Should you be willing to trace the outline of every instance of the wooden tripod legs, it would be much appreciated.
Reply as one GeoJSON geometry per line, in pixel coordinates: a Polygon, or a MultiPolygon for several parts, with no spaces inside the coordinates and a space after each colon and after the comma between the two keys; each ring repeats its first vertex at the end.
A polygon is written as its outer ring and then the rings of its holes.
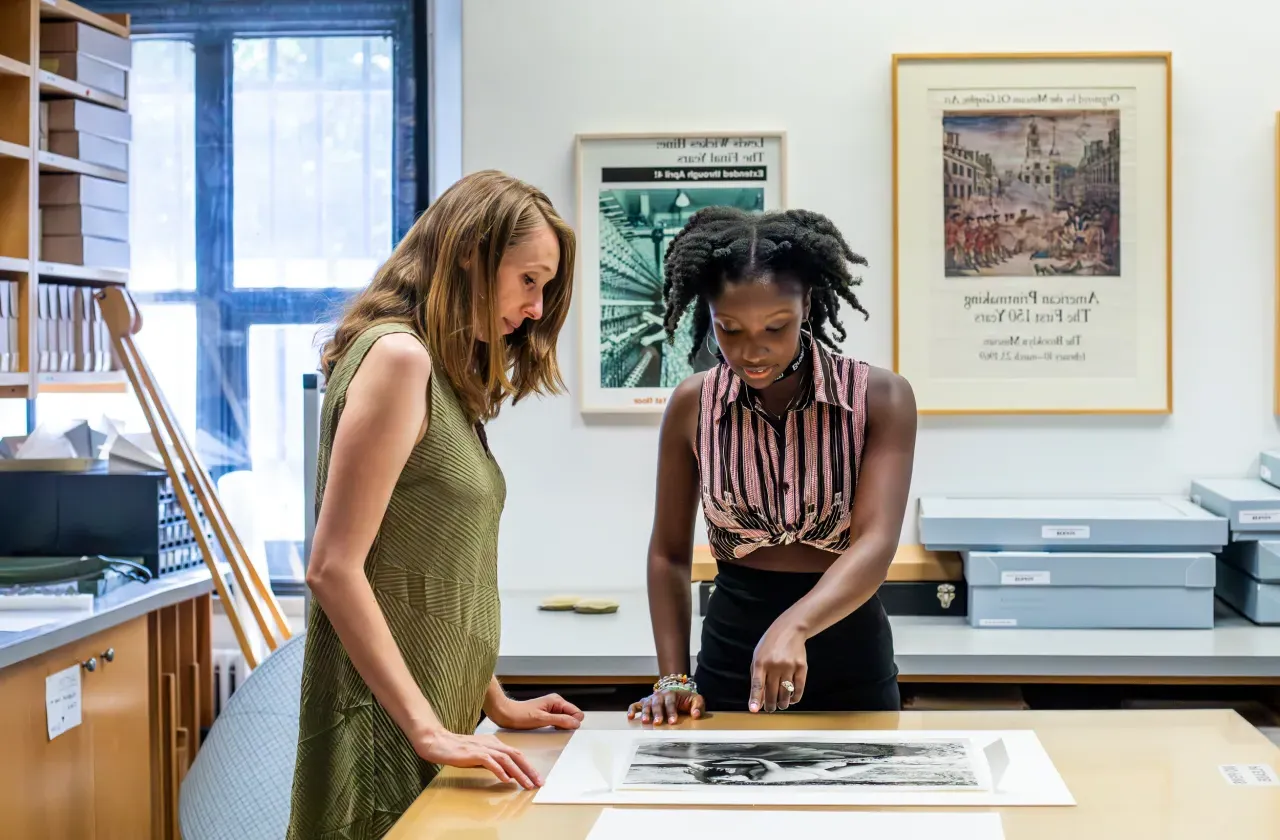
{"type": "Polygon", "coordinates": [[[244,595],[258,629],[269,649],[273,651],[292,635],[277,601],[250,560],[223,509],[210,476],[195,456],[132,337],[141,328],[141,318],[126,290],[112,285],[95,293],[111,336],[116,354],[138,399],[174,488],[175,494],[194,533],[248,667],[256,669],[257,661],[241,620],[227,591],[217,560],[195,506],[197,499],[240,591],[244,595]],[[270,622],[264,612],[270,612],[270,622]]]}

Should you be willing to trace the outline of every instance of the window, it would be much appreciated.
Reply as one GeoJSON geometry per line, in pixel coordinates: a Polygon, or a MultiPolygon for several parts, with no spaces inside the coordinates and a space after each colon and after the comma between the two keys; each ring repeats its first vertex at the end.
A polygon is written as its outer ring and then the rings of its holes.
{"type": "MultiPolygon", "coordinates": [[[[101,13],[130,13],[135,47],[129,90],[135,131],[131,152],[131,292],[144,314],[138,344],[219,489],[234,525],[250,552],[266,552],[273,587],[281,593],[300,583],[304,526],[302,375],[315,372],[323,330],[352,290],[364,286],[411,223],[428,191],[415,163],[419,128],[426,130],[413,91],[425,89],[420,0],[301,0],[190,2],[99,0],[84,4],[101,13]]],[[[143,420],[133,395],[44,395],[37,399],[37,420],[104,412],[137,425],[143,420]]]]}
{"type": "Polygon", "coordinates": [[[391,38],[357,37],[239,39],[234,43],[234,146],[235,150],[234,287],[350,288],[364,286],[393,247],[391,38]]]}

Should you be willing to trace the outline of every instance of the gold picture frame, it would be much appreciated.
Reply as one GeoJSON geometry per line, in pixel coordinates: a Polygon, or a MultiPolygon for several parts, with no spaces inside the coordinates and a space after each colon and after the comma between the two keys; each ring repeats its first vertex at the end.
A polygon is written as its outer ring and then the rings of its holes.
{"type": "Polygon", "coordinates": [[[920,414],[1170,414],[1173,408],[1172,231],[1172,58],[1169,52],[896,53],[892,58],[893,291],[893,369],[912,381],[920,414]]]}

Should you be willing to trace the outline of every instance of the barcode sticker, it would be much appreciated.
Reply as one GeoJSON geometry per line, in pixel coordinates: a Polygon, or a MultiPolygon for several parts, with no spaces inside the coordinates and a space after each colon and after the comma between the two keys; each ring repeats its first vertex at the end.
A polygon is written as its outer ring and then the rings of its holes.
{"type": "Polygon", "coordinates": [[[1002,571],[1001,580],[1002,585],[1049,585],[1051,575],[1050,571],[1002,571]]]}
{"type": "Polygon", "coordinates": [[[979,620],[979,625],[985,627],[1010,627],[1017,626],[1017,619],[1009,618],[984,618],[979,620]]]}
{"type": "Polygon", "coordinates": [[[1074,526],[1042,526],[1041,534],[1043,539],[1088,539],[1090,535],[1090,527],[1086,525],[1078,525],[1074,526]]]}
{"type": "Polygon", "coordinates": [[[1220,771],[1228,783],[1235,786],[1273,786],[1280,785],[1280,778],[1269,765],[1261,764],[1231,764],[1218,766],[1220,771]]]}
{"type": "Polygon", "coordinates": [[[1240,511],[1238,515],[1241,524],[1268,524],[1280,522],[1280,510],[1274,509],[1260,510],[1240,511]]]}

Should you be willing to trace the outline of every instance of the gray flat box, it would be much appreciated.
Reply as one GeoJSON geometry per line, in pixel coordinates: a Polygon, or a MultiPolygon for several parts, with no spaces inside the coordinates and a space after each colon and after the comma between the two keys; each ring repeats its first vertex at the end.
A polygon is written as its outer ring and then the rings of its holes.
{"type": "Polygon", "coordinates": [[[1262,480],[1274,486],[1280,487],[1280,449],[1260,452],[1258,475],[1262,480]]]}
{"type": "Polygon", "coordinates": [[[968,586],[968,624],[980,628],[1094,629],[1204,629],[1213,627],[1216,560],[1209,552],[1009,552],[962,552],[968,586]]]}
{"type": "Polygon", "coordinates": [[[920,541],[929,550],[1038,551],[1133,551],[1218,552],[1229,540],[1227,520],[1184,498],[1159,496],[1128,497],[1030,498],[985,497],[927,497],[919,499],[918,518],[920,541]]]}
{"type": "Polygon", "coordinates": [[[1235,539],[1225,547],[1219,555],[1219,559],[1259,581],[1267,583],[1280,583],[1280,534],[1272,533],[1258,533],[1256,539],[1235,539]]]}
{"type": "Polygon", "coordinates": [[[1259,479],[1253,478],[1198,479],[1191,483],[1190,500],[1212,513],[1228,518],[1230,532],[1257,532],[1274,531],[1280,528],[1280,489],[1259,479]]]}
{"type": "Polygon", "coordinates": [[[1280,624],[1280,584],[1264,583],[1256,580],[1229,564],[1219,560],[1216,590],[1218,597],[1256,624],[1280,624]]]}

